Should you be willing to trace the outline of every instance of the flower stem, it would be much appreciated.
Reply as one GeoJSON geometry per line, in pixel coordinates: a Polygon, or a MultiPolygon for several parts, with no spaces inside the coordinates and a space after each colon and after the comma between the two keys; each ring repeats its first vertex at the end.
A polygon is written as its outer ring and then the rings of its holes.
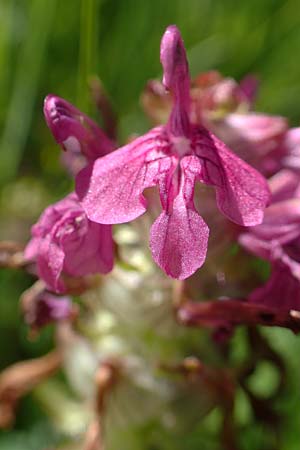
{"type": "Polygon", "coordinates": [[[81,3],[80,26],[79,58],[77,94],[77,101],[78,107],[88,113],[90,104],[89,100],[88,79],[93,73],[95,70],[97,35],[97,22],[98,0],[82,0],[81,3]]]}

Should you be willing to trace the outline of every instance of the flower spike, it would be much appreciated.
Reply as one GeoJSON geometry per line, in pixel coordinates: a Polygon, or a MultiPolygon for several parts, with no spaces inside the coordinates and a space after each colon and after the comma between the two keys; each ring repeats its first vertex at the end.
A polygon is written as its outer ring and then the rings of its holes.
{"type": "Polygon", "coordinates": [[[225,144],[203,127],[192,123],[189,116],[190,96],[189,92],[190,80],[185,50],[180,33],[175,25],[167,28],[161,43],[161,60],[164,71],[163,83],[173,96],[173,107],[166,126],[158,126],[129,144],[97,160],[79,173],[76,180],[76,191],[90,220],[105,224],[128,222],[143,214],[148,207],[143,193],[144,189],[155,186],[159,188],[162,212],[151,228],[150,245],[154,260],[169,276],[179,279],[185,279],[194,273],[205,261],[209,231],[207,226],[196,210],[194,204],[194,190],[196,181],[216,187],[217,201],[220,210],[231,220],[241,225],[253,226],[261,223],[265,206],[269,200],[269,191],[266,181],[257,171],[233,154],[225,144]]]}

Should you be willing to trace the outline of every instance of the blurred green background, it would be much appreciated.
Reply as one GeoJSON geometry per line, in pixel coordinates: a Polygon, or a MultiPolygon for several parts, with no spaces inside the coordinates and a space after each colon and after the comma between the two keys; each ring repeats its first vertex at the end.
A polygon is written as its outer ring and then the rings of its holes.
{"type": "MultiPolygon", "coordinates": [[[[225,75],[240,79],[249,72],[257,75],[262,82],[256,109],[266,112],[288,116],[292,125],[300,122],[300,6],[297,0],[150,0],[0,0],[0,225],[1,239],[13,239],[23,242],[28,238],[30,226],[49,202],[57,200],[72,186],[59,162],[59,150],[45,124],[42,112],[43,99],[50,92],[64,97],[95,118],[99,119],[90,99],[86,81],[89,75],[97,74],[101,79],[118,115],[120,123],[119,136],[123,142],[128,134],[142,132],[149,126],[139,106],[139,96],[148,79],[160,76],[159,43],[165,27],[173,22],[179,26],[187,47],[192,75],[211,69],[218,69],[225,75]]],[[[0,368],[5,367],[15,361],[43,354],[51,345],[51,330],[43,333],[41,339],[34,343],[27,342],[26,331],[18,312],[18,299],[21,292],[33,281],[20,272],[5,269],[0,272],[1,291],[0,296],[0,368]]],[[[51,445],[53,431],[34,400],[30,396],[22,402],[15,430],[0,434],[0,450],[39,450],[51,445]]],[[[298,450],[300,445],[299,380],[299,343],[289,332],[272,330],[270,335],[286,357],[295,389],[284,405],[287,416],[286,436],[284,450],[298,450]]],[[[189,450],[195,449],[204,443],[196,438],[189,445],[189,450]]],[[[253,448],[246,443],[244,449],[253,448]]]]}

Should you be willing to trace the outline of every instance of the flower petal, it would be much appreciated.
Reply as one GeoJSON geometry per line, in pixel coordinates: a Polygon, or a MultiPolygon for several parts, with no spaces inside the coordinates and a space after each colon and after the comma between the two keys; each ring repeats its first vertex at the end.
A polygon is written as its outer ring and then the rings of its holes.
{"type": "Polygon", "coordinates": [[[251,112],[246,114],[234,113],[228,114],[223,121],[217,121],[212,124],[212,131],[244,160],[265,174],[272,174],[279,170],[282,165],[281,160],[285,153],[284,144],[285,133],[287,132],[288,126],[287,120],[280,116],[273,116],[251,112]]]}
{"type": "Polygon", "coordinates": [[[209,229],[201,217],[196,211],[194,207],[193,200],[195,177],[193,173],[188,171],[188,165],[190,158],[188,157],[181,160],[181,186],[178,194],[174,201],[170,211],[164,210],[154,223],[151,229],[150,244],[153,258],[158,265],[171,277],[182,280],[187,278],[193,274],[204,262],[206,257],[209,229]]]}
{"type": "Polygon", "coordinates": [[[271,203],[280,201],[287,200],[293,197],[298,198],[300,197],[299,176],[300,175],[289,169],[283,169],[278,172],[268,179],[268,182],[272,197],[271,198],[271,203]]]}
{"type": "Polygon", "coordinates": [[[279,309],[280,310],[300,310],[300,281],[292,272],[289,266],[281,262],[277,262],[273,266],[271,275],[268,281],[263,285],[254,290],[249,297],[249,301],[255,303],[279,309]]]}
{"type": "Polygon", "coordinates": [[[44,280],[49,288],[57,293],[61,293],[65,292],[65,286],[63,282],[60,277],[63,270],[64,261],[65,257],[64,251],[59,247],[53,238],[55,234],[55,229],[54,232],[42,241],[39,248],[39,253],[37,257],[37,265],[39,277],[44,280]]]}
{"type": "Polygon", "coordinates": [[[62,276],[78,277],[98,273],[106,273],[113,269],[113,250],[112,231],[110,226],[98,224],[88,220],[81,206],[75,193],[71,193],[66,197],[45,210],[38,221],[32,228],[33,237],[25,249],[25,259],[36,261],[38,275],[44,280],[49,288],[58,293],[65,292],[66,288],[62,276]]]}
{"type": "Polygon", "coordinates": [[[64,236],[61,244],[65,254],[64,269],[65,273],[75,277],[79,277],[91,274],[100,273],[107,273],[111,271],[113,267],[113,250],[112,227],[108,225],[103,225],[92,222],[87,219],[87,229],[80,240],[75,232],[64,236]]]}
{"type": "Polygon", "coordinates": [[[207,244],[209,232],[207,225],[195,210],[185,205],[181,200],[177,199],[174,202],[173,210],[170,214],[164,210],[151,227],[150,245],[153,258],[158,265],[171,277],[182,280],[187,278],[193,274],[198,268],[202,266],[206,258],[207,244]]]}
{"type": "Polygon", "coordinates": [[[199,177],[200,181],[216,186],[216,194],[218,207],[229,219],[240,225],[249,226],[253,226],[261,223],[263,219],[264,210],[269,201],[270,195],[269,189],[265,178],[254,169],[230,151],[228,147],[214,135],[208,131],[200,128],[197,133],[196,144],[196,153],[203,161],[203,170],[199,177]]]}
{"type": "Polygon", "coordinates": [[[61,98],[50,94],[45,98],[44,105],[44,112],[47,123],[57,143],[61,145],[63,149],[73,154],[79,155],[80,153],[86,157],[88,161],[92,161],[99,157],[111,152],[115,147],[114,143],[110,140],[94,121],[76,108],[72,104],[61,98]]]}
{"type": "Polygon", "coordinates": [[[76,190],[88,217],[93,221],[105,224],[121,223],[130,221],[144,213],[146,209],[146,200],[142,193],[145,188],[155,186],[168,176],[173,164],[172,157],[166,156],[165,152],[168,148],[169,142],[164,136],[162,127],[157,127],[131,143],[108,155],[97,160],[79,173],[76,179],[76,190]]]}
{"type": "Polygon", "coordinates": [[[253,254],[267,260],[271,258],[271,248],[272,244],[271,243],[264,240],[258,238],[251,233],[244,233],[239,236],[238,241],[240,245],[253,254]]]}
{"type": "Polygon", "coordinates": [[[284,142],[284,146],[286,155],[283,159],[283,166],[299,171],[300,167],[300,127],[295,128],[290,128],[285,135],[284,142]]]}
{"type": "Polygon", "coordinates": [[[163,84],[173,95],[174,101],[170,116],[166,126],[170,135],[177,136],[189,136],[190,132],[190,123],[189,119],[190,105],[190,78],[186,52],[180,32],[175,25],[171,25],[166,30],[161,41],[160,54],[160,58],[163,68],[163,84]]]}
{"type": "Polygon", "coordinates": [[[24,309],[24,316],[26,323],[34,329],[38,329],[50,323],[70,319],[73,311],[72,301],[70,297],[65,296],[63,297],[59,297],[50,293],[46,291],[43,291],[31,299],[31,301],[27,303],[24,309]]]}

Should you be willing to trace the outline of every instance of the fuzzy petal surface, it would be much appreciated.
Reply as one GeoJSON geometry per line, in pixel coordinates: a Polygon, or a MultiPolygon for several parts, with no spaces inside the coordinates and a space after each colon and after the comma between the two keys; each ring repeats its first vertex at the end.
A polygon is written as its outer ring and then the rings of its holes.
{"type": "Polygon", "coordinates": [[[76,191],[90,220],[104,224],[109,224],[129,222],[142,214],[146,211],[146,198],[142,195],[144,189],[158,184],[168,178],[174,164],[172,158],[165,153],[170,143],[164,136],[163,127],[158,127],[129,144],[106,156],[97,160],[79,173],[76,179],[76,191]]]}
{"type": "Polygon", "coordinates": [[[195,175],[191,169],[192,158],[186,157],[181,162],[181,185],[178,195],[173,200],[171,209],[163,211],[154,223],[151,229],[150,244],[153,258],[158,265],[171,277],[182,280],[187,278],[193,274],[205,261],[208,243],[209,229],[204,221],[194,208],[193,200],[195,175]]]}
{"type": "Polygon", "coordinates": [[[207,130],[200,129],[197,141],[197,154],[203,161],[203,172],[199,176],[199,180],[215,186],[217,202],[219,209],[231,220],[239,225],[248,226],[258,225],[262,222],[265,208],[269,202],[270,196],[270,192],[265,178],[259,173],[229,150],[227,146],[215,136],[207,130]]]}

